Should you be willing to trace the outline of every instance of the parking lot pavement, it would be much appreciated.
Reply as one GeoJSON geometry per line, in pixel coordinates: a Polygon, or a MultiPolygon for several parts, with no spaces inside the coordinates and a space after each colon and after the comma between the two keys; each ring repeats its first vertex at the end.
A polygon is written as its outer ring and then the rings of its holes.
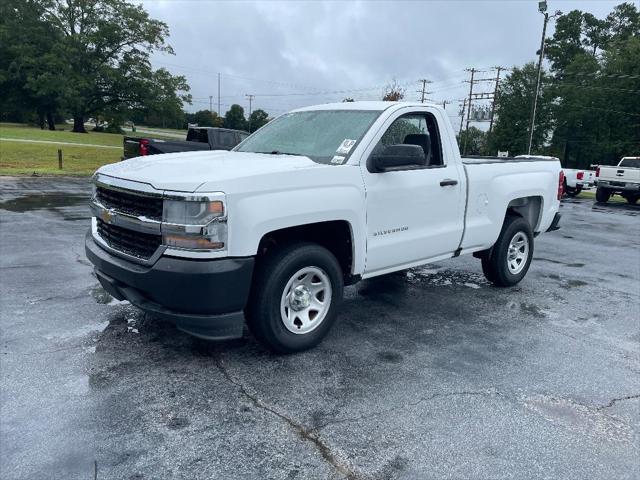
{"type": "Polygon", "coordinates": [[[524,281],[514,289],[496,289],[483,280],[477,259],[464,257],[368,281],[347,289],[343,312],[332,332],[318,348],[299,355],[275,356],[263,351],[247,333],[242,340],[206,344],[140,313],[128,304],[114,301],[99,287],[83,251],[83,238],[89,224],[87,179],[0,177],[0,300],[1,354],[0,477],[4,479],[75,479],[346,478],[369,479],[398,478],[638,478],[640,474],[640,208],[621,205],[598,205],[580,198],[563,203],[562,230],[538,237],[533,265],[524,281]]]}

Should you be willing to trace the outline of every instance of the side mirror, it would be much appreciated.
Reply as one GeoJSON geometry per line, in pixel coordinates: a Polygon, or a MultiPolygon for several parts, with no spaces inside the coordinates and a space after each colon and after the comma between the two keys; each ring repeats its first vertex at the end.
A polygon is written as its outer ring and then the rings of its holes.
{"type": "Polygon", "coordinates": [[[426,161],[425,153],[421,146],[408,144],[387,145],[381,152],[371,155],[369,163],[369,170],[373,172],[383,172],[390,170],[399,169],[405,167],[424,166],[426,161]]]}

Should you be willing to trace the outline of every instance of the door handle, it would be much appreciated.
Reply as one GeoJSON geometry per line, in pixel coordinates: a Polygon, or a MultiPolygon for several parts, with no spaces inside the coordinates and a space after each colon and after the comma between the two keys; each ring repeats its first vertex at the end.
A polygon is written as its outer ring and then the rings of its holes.
{"type": "Polygon", "coordinates": [[[439,182],[441,187],[449,186],[453,186],[458,184],[458,181],[453,179],[446,179],[439,182]]]}

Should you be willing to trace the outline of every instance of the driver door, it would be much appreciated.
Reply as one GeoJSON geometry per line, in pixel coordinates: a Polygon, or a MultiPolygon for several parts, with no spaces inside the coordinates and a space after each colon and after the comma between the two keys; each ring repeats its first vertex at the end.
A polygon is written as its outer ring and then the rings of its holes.
{"type": "Polygon", "coordinates": [[[458,165],[449,163],[442,145],[440,131],[436,117],[425,109],[404,109],[388,119],[373,143],[373,147],[365,158],[369,166],[361,165],[365,182],[367,219],[367,253],[364,277],[414,266],[432,258],[452,255],[459,245],[463,229],[464,198],[458,165]],[[408,144],[423,146],[426,159],[424,165],[414,165],[382,172],[372,171],[369,157],[384,150],[387,145],[408,144]]]}

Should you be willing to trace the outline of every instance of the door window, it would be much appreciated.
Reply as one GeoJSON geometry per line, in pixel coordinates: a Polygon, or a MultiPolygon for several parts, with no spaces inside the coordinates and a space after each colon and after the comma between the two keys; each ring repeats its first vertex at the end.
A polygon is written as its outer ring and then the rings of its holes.
{"type": "Polygon", "coordinates": [[[441,145],[436,120],[431,114],[425,113],[419,114],[410,114],[404,115],[395,120],[384,133],[374,151],[377,152],[390,145],[403,144],[417,145],[423,148],[426,160],[425,167],[435,167],[443,165],[443,161],[441,145]]]}

